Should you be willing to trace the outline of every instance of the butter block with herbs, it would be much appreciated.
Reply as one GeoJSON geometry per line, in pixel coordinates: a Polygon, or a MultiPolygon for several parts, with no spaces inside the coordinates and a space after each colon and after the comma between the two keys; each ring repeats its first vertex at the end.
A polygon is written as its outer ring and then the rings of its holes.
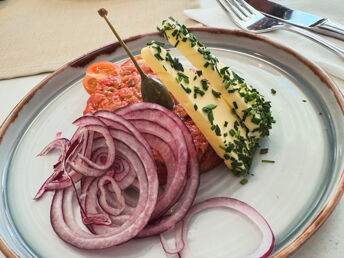
{"type": "Polygon", "coordinates": [[[269,131],[274,120],[271,114],[270,107],[270,102],[264,100],[257,90],[248,85],[243,78],[238,75],[216,57],[212,55],[209,49],[197,40],[196,36],[188,31],[186,27],[170,17],[169,19],[162,22],[162,26],[158,29],[168,40],[174,46],[189,60],[194,67],[200,71],[210,82],[226,102],[232,112],[238,116],[240,120],[248,130],[250,136],[260,138],[269,135],[269,131]]]}
{"type": "Polygon", "coordinates": [[[207,79],[203,78],[200,71],[194,72],[180,63],[178,59],[174,57],[163,48],[163,43],[154,41],[140,51],[144,60],[159,77],[176,99],[181,103],[183,107],[204,135],[210,144],[219,156],[223,158],[227,166],[232,169],[234,173],[244,175],[248,174],[251,164],[253,155],[257,146],[258,141],[253,137],[247,137],[247,133],[246,128],[242,127],[237,117],[228,111],[228,106],[221,95],[209,85],[207,79]]]}

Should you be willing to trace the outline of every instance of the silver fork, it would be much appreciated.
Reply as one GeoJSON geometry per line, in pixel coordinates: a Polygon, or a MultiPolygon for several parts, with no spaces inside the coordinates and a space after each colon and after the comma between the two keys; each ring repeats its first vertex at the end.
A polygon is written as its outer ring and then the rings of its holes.
{"type": "Polygon", "coordinates": [[[254,8],[243,0],[216,0],[223,9],[229,14],[235,24],[245,30],[255,33],[262,33],[276,30],[281,29],[298,33],[316,42],[329,49],[343,59],[344,59],[344,50],[336,46],[330,42],[319,36],[315,34],[297,27],[292,26],[281,22],[276,19],[266,16],[254,8]]]}

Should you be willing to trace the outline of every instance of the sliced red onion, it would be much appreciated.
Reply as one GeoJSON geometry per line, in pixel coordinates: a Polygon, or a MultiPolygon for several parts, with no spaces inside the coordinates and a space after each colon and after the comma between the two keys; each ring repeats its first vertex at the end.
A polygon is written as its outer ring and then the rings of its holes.
{"type": "Polygon", "coordinates": [[[47,154],[51,151],[55,149],[60,149],[62,153],[70,146],[70,142],[68,139],[64,138],[57,138],[51,142],[45,147],[44,148],[37,156],[43,156],[47,154]]]}
{"type": "Polygon", "coordinates": [[[188,154],[188,166],[190,169],[190,173],[189,182],[186,188],[185,193],[183,196],[183,200],[179,200],[177,209],[170,216],[164,217],[157,223],[147,225],[138,235],[140,237],[145,237],[161,233],[169,229],[178,223],[185,215],[187,211],[191,206],[193,202],[197,192],[199,184],[199,166],[197,154],[191,135],[182,121],[174,113],[159,105],[151,103],[138,103],[126,106],[117,110],[116,113],[130,120],[132,112],[137,115],[140,110],[140,115],[146,117],[146,116],[150,117],[149,121],[153,121],[160,125],[166,120],[166,115],[175,122],[175,127],[182,131],[187,146],[188,154]]]}
{"type": "MultiPolygon", "coordinates": [[[[272,252],[274,241],[273,235],[265,220],[250,206],[230,198],[214,198],[195,205],[190,209],[195,198],[199,184],[199,167],[197,154],[190,132],[177,115],[163,107],[152,103],[137,103],[119,109],[115,112],[101,111],[77,119],[74,123],[79,127],[71,139],[71,145],[65,151],[64,155],[54,167],[55,171],[63,169],[65,173],[56,175],[45,186],[44,190],[57,189],[51,205],[51,223],[55,232],[60,238],[74,246],[86,249],[100,249],[121,244],[135,237],[145,237],[160,234],[160,240],[166,253],[178,253],[185,257],[187,251],[186,236],[186,228],[192,216],[201,210],[212,207],[233,207],[248,216],[259,226],[263,233],[263,241],[257,251],[252,254],[264,257],[272,252]],[[152,148],[163,158],[168,172],[166,185],[160,188],[152,148]],[[90,232],[85,231],[77,222],[73,214],[73,197],[78,201],[83,222],[90,232]],[[176,231],[176,248],[169,247],[165,238],[161,233],[174,227],[176,231]],[[80,180],[80,190],[74,184],[80,180]],[[186,175],[189,168],[189,179],[186,175]]],[[[42,153],[45,154],[58,143],[54,143],[42,153]]]]}
{"type": "Polygon", "coordinates": [[[180,252],[180,256],[187,258],[192,257],[189,252],[188,247],[186,242],[187,236],[187,228],[190,221],[193,216],[199,212],[206,209],[220,207],[228,208],[233,209],[245,215],[256,224],[262,233],[262,239],[261,243],[257,249],[251,254],[247,256],[251,258],[260,257],[269,257],[273,250],[275,240],[274,235],[269,225],[266,221],[263,216],[259,214],[256,210],[247,204],[236,199],[223,197],[216,197],[204,201],[194,205],[188,212],[183,220],[183,226],[177,228],[176,233],[176,238],[178,242],[181,241],[185,243],[184,248],[180,252]]]}
{"type": "Polygon", "coordinates": [[[129,132],[135,136],[145,147],[152,157],[153,157],[152,151],[149,145],[142,135],[134,125],[127,120],[120,116],[112,112],[104,111],[98,111],[93,115],[100,118],[100,120],[108,126],[113,129],[118,129],[124,131],[129,132]]]}
{"type": "MultiPolygon", "coordinates": [[[[77,161],[68,162],[69,165],[77,172],[86,176],[99,176],[103,174],[104,174],[104,170],[108,169],[113,163],[113,162],[115,158],[115,146],[112,138],[107,128],[99,125],[86,125],[82,128],[85,128],[87,130],[94,131],[102,134],[104,138],[108,148],[108,156],[105,164],[101,166],[93,162],[85,157],[81,156],[83,161],[84,161],[89,165],[93,167],[85,167],[81,162],[77,161]]],[[[83,120],[85,120],[91,118],[90,116],[86,116],[83,120]]],[[[92,121],[94,120],[93,118],[92,121]]]]}
{"type": "Polygon", "coordinates": [[[116,216],[122,213],[122,212],[125,208],[125,200],[123,196],[122,195],[121,190],[116,182],[112,177],[106,175],[101,177],[98,181],[98,187],[100,191],[99,202],[99,204],[104,211],[108,214],[116,216]],[[110,206],[106,199],[107,192],[104,187],[104,185],[108,182],[109,182],[112,189],[111,193],[115,193],[116,199],[119,203],[121,208],[117,208],[110,206]]]}
{"type": "Polygon", "coordinates": [[[137,177],[140,184],[140,193],[138,203],[134,213],[130,217],[127,221],[120,226],[115,228],[111,232],[100,235],[94,235],[90,234],[86,237],[84,234],[80,234],[70,229],[63,218],[63,204],[62,206],[64,191],[60,190],[55,193],[51,209],[51,219],[52,225],[56,233],[65,241],[79,248],[92,249],[98,249],[120,244],[127,241],[137,235],[147,223],[154,209],[157,198],[158,188],[158,181],[156,171],[156,167],[153,159],[140,142],[138,142],[136,138],[124,132],[111,130],[111,134],[116,140],[116,146],[126,157],[137,158],[137,162],[134,162],[135,166],[142,163],[143,169],[136,170],[138,171],[137,177]]]}
{"type": "MultiPolygon", "coordinates": [[[[175,248],[171,248],[168,244],[166,238],[165,238],[163,233],[161,233],[160,236],[160,241],[163,248],[166,253],[171,254],[176,254],[183,250],[185,243],[184,245],[184,241],[182,237],[176,237],[175,240],[175,248]]],[[[184,224],[183,220],[182,220],[175,226],[176,228],[176,232],[181,230],[184,224]]]]}
{"type": "Polygon", "coordinates": [[[67,150],[70,146],[70,142],[68,139],[64,138],[59,138],[54,140],[45,147],[37,156],[43,156],[47,154],[51,151],[55,149],[60,149],[61,153],[57,163],[54,166],[54,171],[52,175],[44,182],[37,193],[34,198],[36,200],[40,198],[45,192],[45,191],[49,189],[48,185],[52,182],[59,179],[63,173],[63,169],[62,162],[64,160],[67,153],[67,150]]]}

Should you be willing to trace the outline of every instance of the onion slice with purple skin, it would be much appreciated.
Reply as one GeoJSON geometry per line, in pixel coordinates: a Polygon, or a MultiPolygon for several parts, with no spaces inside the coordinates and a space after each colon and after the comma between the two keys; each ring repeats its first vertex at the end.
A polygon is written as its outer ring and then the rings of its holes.
{"type": "Polygon", "coordinates": [[[191,206],[195,198],[199,185],[199,166],[197,153],[190,133],[185,125],[176,114],[159,105],[151,103],[135,103],[137,104],[128,105],[117,110],[116,113],[122,116],[130,121],[131,119],[137,119],[137,116],[144,117],[155,122],[164,127],[163,123],[166,118],[162,119],[165,115],[174,121],[175,127],[182,131],[188,152],[188,164],[190,176],[182,200],[178,200],[177,207],[173,213],[168,216],[162,217],[160,219],[157,223],[147,225],[138,235],[140,237],[145,237],[159,234],[175,226],[185,215],[188,210],[191,206]],[[136,117],[133,118],[134,112],[136,117]],[[147,118],[148,111],[150,111],[148,116],[147,118]]]}
{"type": "Polygon", "coordinates": [[[37,193],[34,198],[36,200],[40,198],[45,192],[47,190],[49,190],[49,184],[53,182],[61,176],[64,171],[63,170],[62,164],[65,157],[67,153],[67,151],[70,146],[70,142],[68,139],[64,138],[59,138],[54,140],[45,147],[37,156],[42,156],[46,155],[51,151],[55,149],[60,149],[61,153],[57,163],[54,166],[54,171],[52,175],[44,182],[37,193]]]}
{"type": "MultiPolygon", "coordinates": [[[[215,197],[196,204],[190,209],[184,218],[182,227],[177,227],[176,232],[176,243],[184,243],[184,247],[179,246],[174,250],[168,249],[170,252],[175,253],[179,252],[180,257],[184,258],[188,258],[192,257],[189,251],[188,246],[186,241],[187,237],[187,228],[189,223],[193,216],[202,211],[206,209],[221,207],[226,208],[232,209],[237,211],[248,217],[251,221],[255,223],[262,232],[262,240],[258,248],[252,253],[246,257],[253,258],[259,257],[263,258],[268,257],[272,252],[274,247],[275,239],[274,235],[269,225],[262,215],[258,213],[255,209],[247,204],[236,199],[224,197],[215,197]]],[[[166,242],[162,242],[162,244],[166,245],[166,242]]]]}
{"type": "Polygon", "coordinates": [[[134,212],[127,221],[120,226],[106,233],[100,235],[96,235],[86,232],[80,234],[79,230],[73,231],[69,225],[73,223],[73,220],[66,221],[63,215],[65,212],[63,209],[64,190],[58,190],[54,196],[51,208],[51,223],[56,233],[65,241],[77,247],[87,249],[101,249],[126,242],[137,235],[147,223],[154,209],[157,198],[158,188],[158,181],[155,163],[153,159],[142,144],[136,138],[129,134],[119,130],[111,130],[111,134],[117,141],[118,150],[128,157],[133,157],[137,156],[137,162],[133,162],[133,167],[142,164],[143,169],[137,169],[137,176],[140,186],[140,193],[138,203],[134,212]]]}
{"type": "MultiPolygon", "coordinates": [[[[72,167],[77,172],[86,176],[98,176],[103,175],[105,170],[109,168],[113,163],[115,158],[115,146],[112,138],[107,128],[100,125],[96,125],[90,124],[92,125],[86,125],[81,128],[85,128],[84,129],[100,133],[102,134],[104,138],[108,148],[108,156],[106,161],[104,165],[100,166],[85,157],[82,158],[82,160],[92,167],[87,167],[82,164],[82,163],[77,161],[73,162],[68,162],[68,165],[72,167]]],[[[85,120],[91,118],[90,116],[85,116],[84,118],[85,120]]],[[[93,120],[89,122],[91,122],[95,119],[91,119],[93,120]]]]}
{"type": "MultiPolygon", "coordinates": [[[[50,213],[52,226],[57,235],[66,242],[76,247],[86,249],[101,249],[121,244],[135,237],[146,237],[160,234],[160,241],[166,253],[177,253],[183,257],[187,257],[186,229],[192,216],[202,210],[214,207],[223,207],[232,208],[243,213],[256,223],[263,233],[263,242],[250,257],[266,257],[273,251],[274,237],[269,226],[261,215],[251,207],[237,200],[228,198],[213,198],[192,206],[199,186],[199,168],[198,157],[191,134],[178,116],[164,107],[151,103],[137,103],[119,109],[114,113],[107,111],[100,111],[92,115],[83,116],[74,122],[78,127],[70,142],[70,147],[64,149],[55,168],[65,170],[56,180],[50,180],[45,186],[44,190],[55,190],[50,213]],[[165,162],[168,173],[166,186],[160,188],[152,149],[158,152],[165,162]],[[174,227],[176,235],[176,248],[169,247],[162,233],[174,227]],[[80,225],[74,216],[75,212],[72,204],[76,198],[79,204],[81,216],[84,226],[80,225]],[[80,187],[75,184],[80,181],[80,187]]],[[[51,149],[62,143],[62,141],[48,145],[41,154],[46,154],[51,149]]]]}

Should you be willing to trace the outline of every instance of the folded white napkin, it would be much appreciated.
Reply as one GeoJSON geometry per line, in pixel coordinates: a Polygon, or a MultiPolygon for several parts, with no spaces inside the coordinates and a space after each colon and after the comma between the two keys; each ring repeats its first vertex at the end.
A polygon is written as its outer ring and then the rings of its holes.
{"type": "MultiPolygon", "coordinates": [[[[344,60],[337,56],[332,52],[326,48],[296,33],[282,30],[265,33],[262,35],[287,46],[300,53],[309,59],[314,61],[328,73],[333,76],[337,77],[339,79],[344,80],[344,60]]],[[[341,13],[344,7],[344,1],[340,0],[333,0],[329,5],[327,0],[325,6],[324,1],[309,1],[305,0],[299,1],[281,1],[277,1],[292,8],[308,11],[320,16],[329,18],[334,22],[344,24],[344,17],[341,13]],[[321,16],[322,10],[326,11],[321,16]]],[[[190,9],[183,11],[187,16],[207,26],[217,27],[231,29],[238,29],[238,28],[227,14],[220,6],[214,5],[214,7],[205,9],[190,9]]],[[[324,36],[325,39],[344,49],[344,41],[339,40],[324,36]]],[[[341,84],[341,88],[344,89],[344,88],[341,84]]]]}

